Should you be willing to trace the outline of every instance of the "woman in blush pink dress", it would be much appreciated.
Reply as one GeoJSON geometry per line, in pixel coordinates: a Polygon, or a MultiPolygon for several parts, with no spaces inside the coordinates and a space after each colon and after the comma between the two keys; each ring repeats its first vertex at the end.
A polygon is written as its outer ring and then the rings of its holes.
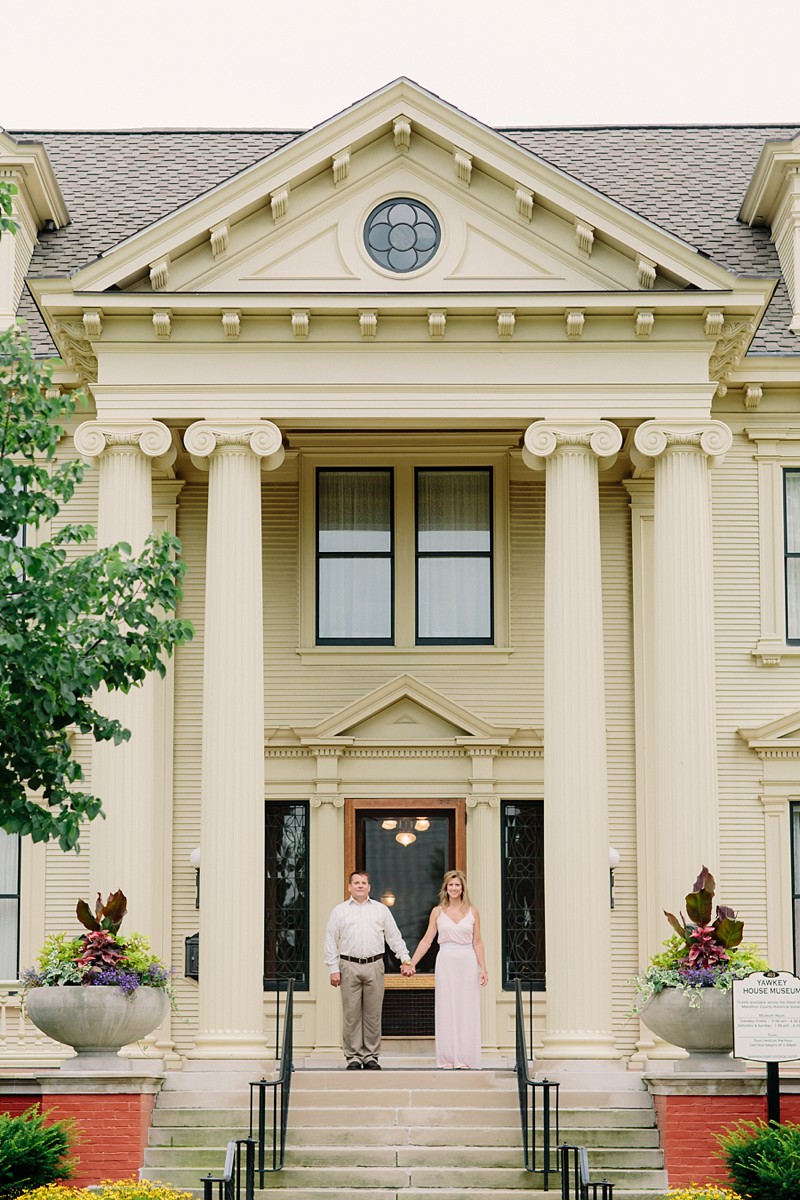
{"type": "Polygon", "coordinates": [[[427,951],[438,933],[439,950],[435,970],[436,987],[435,1004],[436,1066],[445,1069],[464,1068],[479,1069],[481,1065],[480,988],[488,983],[479,912],[470,904],[465,875],[456,869],[445,873],[439,897],[439,903],[431,912],[428,928],[412,956],[411,963],[414,967],[427,951]]]}

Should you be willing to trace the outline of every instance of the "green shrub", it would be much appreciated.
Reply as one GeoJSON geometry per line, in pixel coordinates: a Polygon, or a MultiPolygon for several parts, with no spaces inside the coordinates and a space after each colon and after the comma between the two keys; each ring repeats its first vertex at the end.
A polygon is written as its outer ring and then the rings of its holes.
{"type": "Polygon", "coordinates": [[[29,1189],[70,1177],[72,1164],[68,1153],[77,1138],[72,1121],[57,1121],[45,1125],[46,1113],[42,1113],[34,1106],[18,1116],[0,1114],[0,1200],[10,1200],[29,1189]]]}
{"type": "Polygon", "coordinates": [[[718,1136],[721,1153],[735,1189],[753,1200],[800,1200],[800,1126],[792,1124],[767,1125],[763,1122],[742,1121],[718,1136]]]}

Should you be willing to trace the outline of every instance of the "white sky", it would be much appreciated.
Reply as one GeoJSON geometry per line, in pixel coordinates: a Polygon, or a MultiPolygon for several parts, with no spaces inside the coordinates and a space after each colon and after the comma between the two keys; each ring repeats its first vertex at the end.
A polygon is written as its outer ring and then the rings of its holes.
{"type": "Polygon", "coordinates": [[[406,75],[489,125],[504,125],[800,122],[799,0],[414,0],[125,0],[32,0],[3,24],[0,126],[10,129],[124,128],[159,127],[308,128],[398,76],[406,75]]]}

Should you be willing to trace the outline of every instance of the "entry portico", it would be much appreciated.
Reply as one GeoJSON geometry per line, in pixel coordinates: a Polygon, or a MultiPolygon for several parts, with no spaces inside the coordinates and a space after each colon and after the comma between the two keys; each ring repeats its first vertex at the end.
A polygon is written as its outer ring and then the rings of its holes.
{"type": "Polygon", "coordinates": [[[141,543],[160,485],[181,483],[176,520],[187,568],[184,608],[198,629],[167,681],[167,699],[143,688],[124,699],[135,767],[110,777],[98,747],[91,763],[96,785],[107,778],[111,818],[89,853],[96,888],[126,887],[136,926],[179,959],[185,937],[200,929],[200,978],[178,984],[190,1027],[170,1030],[179,1053],[198,1058],[259,1058],[264,1052],[264,924],[276,969],[304,960],[296,1042],[310,1057],[339,1052],[339,1011],[322,966],[322,933],[329,909],[342,897],[346,864],[370,849],[371,821],[422,821],[405,851],[409,865],[438,814],[448,866],[460,856],[483,919],[491,986],[481,1002],[485,1046],[506,1053],[513,1042],[511,978],[522,973],[536,985],[542,1058],[615,1059],[634,1053],[624,982],[664,936],[644,915],[679,903],[702,862],[720,870],[711,480],[734,440],[714,407],[771,297],[773,281],[736,276],[668,233],[408,82],[398,81],[130,237],[68,278],[36,278],[30,288],[75,380],[89,385],[96,412],[73,433],[76,450],[97,463],[99,537],[141,543]],[[365,628],[325,626],[320,613],[346,571],[357,581],[365,628]],[[168,807],[171,890],[137,897],[144,858],[158,855],[163,810],[168,807]],[[609,908],[609,846],[624,850],[627,906],[609,908]],[[167,797],[161,721],[170,713],[174,788],[167,797]],[[420,258],[393,266],[388,247],[398,228],[420,258]],[[280,875],[293,853],[303,859],[304,883],[280,875]],[[187,855],[200,846],[199,913],[187,855]],[[339,505],[339,525],[325,524],[324,487],[339,505]],[[357,488],[369,477],[369,505],[357,511],[357,488]],[[264,808],[281,823],[265,840],[264,808]],[[465,615],[463,594],[479,597],[465,615]]]}

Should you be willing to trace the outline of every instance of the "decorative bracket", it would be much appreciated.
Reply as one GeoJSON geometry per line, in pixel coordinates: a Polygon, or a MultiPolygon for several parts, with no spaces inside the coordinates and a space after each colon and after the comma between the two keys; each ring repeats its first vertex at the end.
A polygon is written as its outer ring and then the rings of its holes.
{"type": "Polygon", "coordinates": [[[83,315],[83,326],[87,337],[92,338],[100,338],[102,334],[102,310],[87,310],[83,315]]]}
{"type": "Polygon", "coordinates": [[[428,321],[429,337],[436,339],[443,339],[445,335],[446,321],[446,310],[430,310],[428,314],[428,321]]]}
{"type": "Polygon", "coordinates": [[[635,318],[634,332],[637,338],[645,338],[649,337],[653,330],[655,318],[652,310],[642,309],[637,309],[634,314],[635,318]]]}
{"type": "Polygon", "coordinates": [[[591,255],[594,241],[595,231],[595,227],[577,217],[574,224],[575,226],[575,239],[579,250],[588,255],[591,255]]]}
{"type": "Polygon", "coordinates": [[[395,148],[399,151],[406,152],[409,150],[410,146],[412,126],[409,118],[401,114],[395,120],[393,126],[393,132],[395,148]]]}
{"type": "Polygon", "coordinates": [[[464,151],[455,148],[454,153],[454,163],[457,177],[461,183],[468,187],[470,185],[473,166],[473,160],[471,155],[464,151]]]}
{"type": "Polygon", "coordinates": [[[754,410],[759,408],[763,395],[763,389],[761,385],[752,384],[745,387],[744,394],[744,407],[748,410],[754,410]]]}
{"type": "Polygon", "coordinates": [[[292,310],[291,317],[291,326],[293,337],[297,339],[307,339],[309,335],[310,323],[310,315],[308,310],[292,310]]]}
{"type": "Polygon", "coordinates": [[[376,338],[378,321],[377,313],[373,310],[365,310],[359,312],[359,327],[362,338],[368,339],[372,339],[376,338]]]}
{"type": "Polygon", "coordinates": [[[533,192],[517,184],[515,192],[515,204],[519,218],[529,224],[532,220],[535,197],[533,192]]]}
{"type": "Polygon", "coordinates": [[[287,184],[286,186],[271,193],[270,196],[270,203],[273,220],[276,224],[284,219],[288,213],[290,188],[287,184]]]}
{"type": "Polygon", "coordinates": [[[238,310],[222,310],[221,321],[225,337],[231,339],[238,339],[241,331],[241,312],[238,310]]]}
{"type": "Polygon", "coordinates": [[[149,274],[151,285],[154,290],[162,290],[166,287],[168,283],[170,263],[170,256],[167,254],[158,260],[150,264],[149,274]]]}
{"type": "Polygon", "coordinates": [[[351,153],[350,146],[342,150],[332,158],[332,171],[334,184],[337,188],[341,183],[345,182],[348,176],[351,158],[351,153]]]}
{"type": "Polygon", "coordinates": [[[572,309],[566,311],[565,315],[566,331],[567,338],[580,338],[583,334],[585,323],[585,314],[582,310],[572,309]]]}
{"type": "Polygon", "coordinates": [[[502,338],[509,338],[513,337],[516,320],[514,309],[502,309],[497,311],[497,328],[498,336],[502,338]]]}
{"type": "Polygon", "coordinates": [[[227,221],[218,224],[210,229],[209,236],[211,249],[214,260],[220,257],[228,250],[230,229],[227,221]]]}
{"type": "Polygon", "coordinates": [[[657,266],[654,261],[644,256],[640,255],[637,259],[637,278],[639,285],[642,290],[652,290],[655,284],[657,272],[657,266]]]}
{"type": "Polygon", "coordinates": [[[172,331],[171,320],[171,312],[168,310],[158,310],[152,313],[152,323],[156,336],[161,339],[169,339],[172,331]]]}

